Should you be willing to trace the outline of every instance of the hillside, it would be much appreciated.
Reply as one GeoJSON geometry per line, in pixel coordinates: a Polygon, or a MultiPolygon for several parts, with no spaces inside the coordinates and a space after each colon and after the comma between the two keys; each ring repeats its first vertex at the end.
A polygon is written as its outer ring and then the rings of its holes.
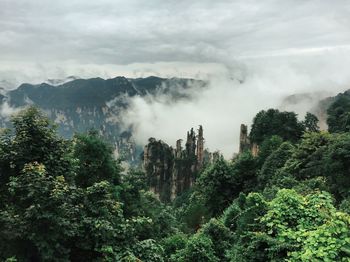
{"type": "MultiPolygon", "coordinates": [[[[186,98],[182,91],[183,89],[187,89],[194,85],[204,86],[205,82],[197,80],[174,78],[168,79],[151,76],[146,78],[128,79],[124,77],[117,77],[105,80],[101,78],[81,79],[76,79],[56,85],[45,83],[35,85],[31,84],[22,84],[16,89],[7,92],[1,97],[2,103],[16,109],[25,107],[29,105],[34,105],[45,111],[51,120],[55,122],[58,126],[59,134],[67,138],[71,138],[74,133],[82,133],[95,128],[107,141],[113,145],[116,155],[125,159],[131,163],[135,163],[139,160],[140,146],[136,145],[132,137],[132,132],[131,128],[123,126],[121,122],[120,113],[128,108],[128,102],[131,97],[161,94],[169,95],[173,100],[186,98]]],[[[4,115],[1,119],[1,126],[8,126],[8,120],[4,115]]],[[[47,82],[59,83],[59,80],[52,80],[47,82]]]]}

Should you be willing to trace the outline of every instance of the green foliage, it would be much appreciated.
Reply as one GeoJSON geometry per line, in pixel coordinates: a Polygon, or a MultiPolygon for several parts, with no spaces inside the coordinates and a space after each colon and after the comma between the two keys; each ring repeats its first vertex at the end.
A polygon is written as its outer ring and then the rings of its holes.
{"type": "Polygon", "coordinates": [[[138,259],[142,261],[157,262],[162,262],[164,261],[163,257],[163,253],[164,251],[162,247],[153,240],[152,239],[149,239],[138,242],[133,248],[133,253],[138,259]]]}
{"type": "Polygon", "coordinates": [[[246,202],[250,199],[249,203],[240,207],[240,212],[238,207],[231,208],[231,212],[227,211],[223,219],[231,220],[231,224],[236,222],[237,227],[231,227],[234,231],[236,237],[235,244],[227,256],[232,261],[348,261],[350,258],[348,251],[350,242],[349,220],[350,216],[344,213],[338,212],[333,205],[333,200],[330,194],[325,192],[314,192],[305,196],[298,194],[295,190],[283,189],[277,192],[277,196],[271,201],[267,202],[258,194],[248,195],[246,202]],[[236,216],[229,215],[233,211],[236,216]],[[251,213],[252,208],[256,209],[251,213]]]}
{"type": "Polygon", "coordinates": [[[290,253],[290,257],[289,261],[350,261],[350,235],[349,231],[350,227],[350,217],[348,214],[337,212],[325,223],[315,230],[303,233],[301,237],[305,237],[301,250],[290,253]]]}
{"type": "Polygon", "coordinates": [[[171,256],[173,255],[180,250],[184,249],[186,247],[187,241],[187,237],[185,234],[181,233],[177,233],[166,238],[161,241],[162,246],[164,249],[165,258],[167,261],[170,260],[171,256]]]}
{"type": "Polygon", "coordinates": [[[260,171],[258,174],[258,184],[259,188],[263,189],[267,185],[272,186],[270,185],[276,184],[277,180],[279,180],[279,177],[277,171],[282,168],[285,164],[285,163],[291,156],[294,148],[292,144],[289,142],[285,142],[279,146],[278,149],[271,153],[264,162],[260,171]]]}
{"type": "Polygon", "coordinates": [[[204,204],[213,215],[219,214],[231,202],[234,197],[237,185],[237,181],[233,173],[231,165],[222,158],[213,164],[206,168],[200,176],[197,181],[197,186],[199,193],[203,198],[204,204]]]}
{"type": "Polygon", "coordinates": [[[346,213],[350,214],[350,197],[347,197],[349,198],[343,200],[340,205],[339,208],[341,211],[346,213]]]}
{"type": "Polygon", "coordinates": [[[308,195],[304,197],[291,190],[281,190],[273,201],[270,202],[270,210],[260,221],[266,225],[266,233],[270,236],[272,236],[280,242],[270,248],[272,257],[283,254],[290,258],[291,261],[343,261],[342,248],[347,248],[349,239],[349,215],[337,213],[332,203],[332,199],[330,195],[326,193],[320,192],[308,195]],[[285,250],[279,246],[290,247],[285,250]]]}
{"type": "MultiPolygon", "coordinates": [[[[13,117],[13,129],[4,130],[0,137],[0,261],[126,261],[132,262],[149,261],[159,262],[166,261],[240,261],[244,262],[257,261],[350,261],[350,189],[350,134],[318,132],[316,119],[310,113],[302,124],[307,131],[299,140],[302,129],[294,114],[272,110],[260,112],[255,119],[255,129],[252,135],[260,145],[260,152],[256,158],[249,152],[244,152],[231,162],[225,161],[222,157],[208,166],[200,173],[194,186],[171,204],[161,202],[148,188],[150,177],[140,170],[130,170],[121,176],[120,162],[114,160],[111,148],[94,133],[76,136],[71,142],[57,136],[54,126],[36,108],[30,108],[13,117]]],[[[165,163],[176,164],[170,156],[170,148],[166,148],[165,163]]],[[[152,150],[159,155],[164,148],[155,146],[152,150]]]]}
{"type": "Polygon", "coordinates": [[[5,203],[6,196],[8,195],[6,186],[11,176],[16,176],[22,171],[25,165],[35,162],[43,164],[47,172],[52,176],[63,176],[69,180],[73,180],[74,168],[74,161],[71,155],[71,146],[69,142],[57,136],[55,128],[52,124],[36,107],[31,107],[26,110],[19,113],[11,119],[13,127],[11,130],[3,130],[0,135],[0,196],[2,200],[0,206],[5,203]]]}
{"type": "Polygon", "coordinates": [[[283,143],[283,139],[281,137],[274,135],[264,140],[261,144],[259,148],[259,152],[258,157],[259,166],[261,166],[269,156],[272,153],[277,149],[278,149],[281,144],[283,143]]]}
{"type": "Polygon", "coordinates": [[[139,211],[143,209],[142,199],[144,199],[144,195],[147,189],[146,179],[147,180],[145,173],[141,172],[131,169],[126,176],[122,176],[122,184],[120,188],[120,198],[123,203],[123,207],[124,215],[128,217],[136,216],[143,213],[139,211]]]}
{"type": "Polygon", "coordinates": [[[202,235],[197,234],[192,237],[191,237],[187,243],[185,248],[178,251],[175,255],[171,256],[171,261],[178,262],[191,262],[195,261],[200,262],[215,262],[220,260],[215,256],[215,254],[212,241],[207,237],[203,235],[202,235]]]}
{"type": "Polygon", "coordinates": [[[303,124],[297,121],[297,115],[293,112],[281,112],[276,109],[270,109],[266,111],[264,110],[261,111],[254,117],[250,135],[251,142],[255,143],[260,144],[266,139],[274,135],[280,136],[283,140],[296,141],[300,138],[304,130],[303,124]]]}
{"type": "Polygon", "coordinates": [[[182,231],[188,233],[192,233],[197,231],[201,226],[203,224],[210,218],[210,213],[207,207],[205,206],[203,198],[195,190],[189,198],[188,202],[184,203],[179,207],[176,208],[176,217],[181,223],[180,227],[182,231]]]}
{"type": "Polygon", "coordinates": [[[326,151],[328,146],[332,139],[332,136],[325,132],[321,132],[319,133],[305,133],[301,142],[295,149],[292,155],[286,163],[284,167],[284,171],[295,176],[299,179],[306,179],[321,176],[323,176],[324,168],[324,164],[323,157],[326,151]]]}
{"type": "Polygon", "coordinates": [[[334,194],[337,199],[342,199],[350,196],[350,136],[349,132],[344,134],[336,135],[328,147],[326,152],[323,158],[324,164],[324,173],[327,178],[327,181],[330,187],[330,191],[334,194]]]}
{"type": "Polygon", "coordinates": [[[333,133],[338,132],[346,132],[350,131],[350,98],[347,92],[345,93],[337,96],[335,101],[331,104],[327,110],[327,114],[328,116],[327,120],[328,128],[329,132],[333,133]]]}
{"type": "Polygon", "coordinates": [[[131,176],[129,180],[121,184],[119,176],[121,168],[119,164],[113,159],[110,148],[94,134],[82,135],[75,138],[74,142],[63,140],[56,135],[55,130],[46,117],[35,108],[30,108],[16,115],[13,121],[14,129],[3,132],[0,142],[0,184],[2,201],[0,208],[0,260],[39,261],[117,261],[133,249],[136,255],[150,261],[162,261],[162,249],[154,240],[150,240],[151,236],[162,237],[171,233],[175,223],[171,211],[163,206],[149,193],[137,190],[144,187],[142,179],[131,176]],[[131,196],[139,196],[133,200],[141,202],[132,207],[126,207],[131,196]],[[129,213],[130,218],[126,219],[122,211],[129,213]],[[142,206],[143,210],[136,212],[134,208],[142,206]],[[121,195],[125,203],[120,202],[121,195]]]}
{"type": "Polygon", "coordinates": [[[319,132],[320,128],[319,130],[318,123],[319,121],[317,117],[309,112],[307,112],[305,116],[305,118],[303,122],[302,123],[305,129],[305,131],[312,132],[319,132]]]}
{"type": "Polygon", "coordinates": [[[53,177],[48,175],[45,168],[42,164],[34,163],[26,165],[20,175],[15,177],[10,177],[10,181],[8,184],[8,191],[10,195],[10,201],[5,209],[1,211],[0,216],[1,225],[0,228],[2,237],[0,241],[0,257],[15,255],[18,258],[24,259],[30,256],[34,258],[49,261],[54,257],[58,261],[63,261],[68,258],[69,250],[67,240],[71,239],[79,230],[79,226],[78,219],[80,215],[80,208],[75,206],[75,202],[80,198],[80,191],[69,185],[62,176],[53,177]]]}
{"type": "Polygon", "coordinates": [[[78,161],[78,167],[77,174],[75,179],[78,186],[83,187],[87,187],[92,185],[97,182],[104,180],[108,181],[115,185],[120,183],[120,169],[113,157],[113,152],[111,146],[107,144],[98,136],[96,132],[91,132],[86,135],[77,135],[74,140],[74,156],[78,161]]]}
{"type": "Polygon", "coordinates": [[[232,244],[233,236],[229,229],[225,226],[223,222],[217,219],[213,218],[209,221],[209,222],[205,224],[201,230],[201,234],[211,239],[213,246],[214,254],[218,257],[220,261],[227,261],[225,255],[226,250],[230,248],[232,244]]]}

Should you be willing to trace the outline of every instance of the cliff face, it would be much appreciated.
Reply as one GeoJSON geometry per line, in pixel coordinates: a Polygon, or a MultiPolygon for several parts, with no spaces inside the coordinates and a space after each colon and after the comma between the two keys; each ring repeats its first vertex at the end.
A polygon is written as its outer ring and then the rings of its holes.
{"type": "Polygon", "coordinates": [[[192,128],[187,134],[187,138],[184,149],[182,146],[181,140],[176,140],[176,148],[174,149],[162,141],[151,138],[144,149],[143,160],[143,167],[147,175],[150,189],[158,196],[161,201],[168,202],[174,199],[178,195],[187,190],[193,185],[197,174],[207,162],[211,161],[211,154],[204,149],[203,129],[200,125],[197,136],[192,128]]]}
{"type": "Polygon", "coordinates": [[[240,139],[239,150],[239,154],[243,153],[245,151],[251,151],[251,152],[253,156],[257,156],[259,151],[259,148],[257,144],[255,143],[251,143],[251,142],[248,135],[248,129],[247,125],[241,124],[240,129],[240,139]]]}

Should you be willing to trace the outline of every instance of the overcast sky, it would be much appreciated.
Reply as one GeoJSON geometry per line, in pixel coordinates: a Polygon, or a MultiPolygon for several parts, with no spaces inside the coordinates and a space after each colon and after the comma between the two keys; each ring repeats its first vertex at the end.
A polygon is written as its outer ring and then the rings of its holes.
{"type": "Polygon", "coordinates": [[[14,74],[41,77],[62,77],[67,74],[82,74],[86,76],[96,74],[108,76],[123,74],[135,75],[146,74],[177,74],[182,75],[204,73],[221,69],[222,65],[226,66],[236,60],[251,58],[304,54],[339,49],[348,49],[350,45],[350,0],[319,0],[315,1],[301,0],[230,0],[224,1],[200,0],[196,1],[180,0],[101,0],[97,1],[77,0],[0,0],[0,77],[14,74]]]}

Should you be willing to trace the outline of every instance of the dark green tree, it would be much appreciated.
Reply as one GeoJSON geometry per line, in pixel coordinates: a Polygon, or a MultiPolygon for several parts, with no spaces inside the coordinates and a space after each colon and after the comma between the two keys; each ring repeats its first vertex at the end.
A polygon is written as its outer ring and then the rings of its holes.
{"type": "Polygon", "coordinates": [[[85,135],[77,135],[74,139],[74,156],[78,161],[78,166],[76,178],[76,184],[81,187],[86,187],[91,186],[95,183],[104,180],[116,185],[120,184],[120,176],[121,168],[118,162],[114,159],[113,155],[113,151],[110,145],[109,145],[100,138],[96,132],[90,132],[85,135]]]}
{"type": "Polygon", "coordinates": [[[220,261],[228,261],[225,255],[226,251],[230,249],[232,245],[233,239],[233,235],[231,231],[226,227],[222,221],[214,218],[209,221],[209,222],[205,224],[201,230],[201,234],[205,235],[206,237],[210,238],[213,244],[213,249],[216,257],[218,257],[220,261]]]}
{"type": "Polygon", "coordinates": [[[329,107],[327,110],[327,114],[328,116],[327,120],[328,128],[329,132],[333,133],[338,132],[346,132],[350,131],[350,97],[348,93],[344,93],[337,96],[335,100],[329,107]]]}
{"type": "Polygon", "coordinates": [[[305,118],[303,122],[301,123],[303,124],[306,131],[311,132],[319,132],[320,129],[319,128],[318,123],[319,121],[317,117],[309,112],[307,112],[305,116],[305,118]]]}
{"type": "Polygon", "coordinates": [[[73,159],[71,156],[71,143],[63,139],[56,134],[56,128],[43,113],[33,106],[20,112],[11,118],[13,128],[2,131],[0,135],[0,196],[7,193],[4,190],[11,176],[17,176],[23,169],[26,164],[37,162],[44,165],[48,173],[53,176],[63,176],[69,180],[73,179],[74,170],[73,159]]]}
{"type": "Polygon", "coordinates": [[[267,157],[262,166],[258,174],[258,186],[260,189],[264,189],[266,185],[272,186],[279,178],[277,172],[280,169],[285,165],[286,161],[290,158],[292,154],[294,149],[293,145],[289,142],[285,142],[280,145],[278,149],[273,152],[267,157]]]}
{"type": "Polygon", "coordinates": [[[195,261],[202,262],[215,262],[220,260],[215,256],[214,248],[213,250],[213,244],[210,238],[200,234],[195,234],[197,235],[192,236],[188,241],[185,248],[179,251],[174,255],[171,257],[171,261],[178,262],[191,262],[195,261]]]}
{"type": "Polygon", "coordinates": [[[329,145],[326,152],[323,157],[324,172],[324,176],[326,176],[327,182],[330,187],[331,191],[338,200],[342,200],[342,199],[350,196],[350,133],[345,133],[343,134],[335,135],[332,141],[329,145]]]}
{"type": "Polygon", "coordinates": [[[250,138],[253,143],[261,144],[265,139],[270,137],[276,135],[280,136],[283,140],[296,141],[300,138],[304,130],[303,124],[298,121],[297,116],[294,112],[281,112],[276,109],[268,109],[267,111],[263,110],[258,113],[254,118],[250,134],[249,133],[250,138]]]}
{"type": "Polygon", "coordinates": [[[232,169],[232,166],[226,161],[222,158],[221,158],[213,164],[206,168],[201,174],[197,181],[197,190],[204,202],[204,206],[206,206],[211,214],[215,216],[221,213],[224,208],[228,206],[235,196],[237,190],[239,186],[232,169]]]}
{"type": "Polygon", "coordinates": [[[10,177],[10,182],[8,183],[9,201],[5,209],[2,209],[0,213],[0,259],[2,260],[7,257],[14,256],[21,261],[67,261],[71,250],[70,242],[75,236],[79,234],[80,226],[81,208],[75,204],[82,200],[82,192],[69,185],[63,176],[50,176],[47,172],[44,165],[34,162],[35,163],[25,165],[22,172],[16,176],[10,177]]]}

